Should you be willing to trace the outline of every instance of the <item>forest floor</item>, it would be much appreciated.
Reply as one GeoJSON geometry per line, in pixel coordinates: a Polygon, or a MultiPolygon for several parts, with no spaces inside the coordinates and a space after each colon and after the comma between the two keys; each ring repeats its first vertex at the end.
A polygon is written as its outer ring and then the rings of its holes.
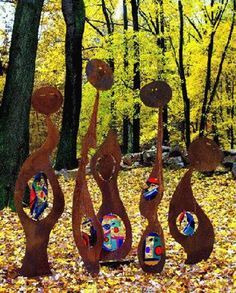
{"type": "MultiPolygon", "coordinates": [[[[121,172],[119,176],[119,184],[120,194],[128,213],[133,228],[133,242],[132,249],[127,259],[133,259],[132,263],[115,268],[102,266],[98,276],[92,277],[85,269],[73,239],[71,219],[72,209],[72,198],[75,182],[71,180],[67,181],[60,177],[60,183],[65,195],[66,204],[64,213],[54,228],[51,234],[48,249],[49,260],[53,275],[34,279],[29,279],[22,277],[12,278],[17,267],[20,267],[25,248],[25,237],[20,223],[17,214],[6,209],[0,213],[0,292],[133,292],[232,292],[236,290],[235,259],[236,252],[235,241],[236,231],[235,214],[235,181],[231,179],[231,173],[218,176],[206,177],[198,173],[194,174],[192,181],[195,198],[213,223],[215,234],[215,242],[214,249],[209,259],[194,265],[184,265],[186,255],[182,248],[170,235],[167,221],[169,202],[177,185],[185,170],[174,171],[166,169],[164,173],[166,191],[159,207],[159,219],[162,224],[165,236],[167,257],[164,269],[161,274],[148,274],[143,272],[139,265],[137,255],[137,248],[140,236],[148,221],[141,219],[138,207],[141,187],[150,172],[150,168],[140,168],[125,172],[121,172]]],[[[101,203],[101,195],[93,179],[89,176],[89,185],[96,211],[101,203]]]]}

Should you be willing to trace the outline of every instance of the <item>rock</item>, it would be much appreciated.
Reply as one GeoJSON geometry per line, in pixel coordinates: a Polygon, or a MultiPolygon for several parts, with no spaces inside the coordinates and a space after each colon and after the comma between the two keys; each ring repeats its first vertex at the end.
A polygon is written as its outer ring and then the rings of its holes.
{"type": "Polygon", "coordinates": [[[165,153],[169,153],[171,151],[171,147],[167,146],[162,146],[162,152],[165,153]]]}
{"type": "Polygon", "coordinates": [[[170,152],[169,157],[182,157],[183,155],[182,151],[178,145],[176,146],[172,148],[171,148],[170,152]]]}
{"type": "Polygon", "coordinates": [[[224,150],[223,152],[224,156],[235,156],[236,158],[236,149],[232,149],[230,150],[224,150]]]}
{"type": "Polygon", "coordinates": [[[234,163],[236,163],[236,156],[231,155],[229,156],[225,156],[222,162],[222,163],[224,167],[232,169],[234,163]]]}
{"type": "Polygon", "coordinates": [[[142,163],[143,159],[142,153],[141,152],[139,153],[127,154],[123,156],[122,161],[124,165],[131,166],[136,162],[142,163]]]}
{"type": "Polygon", "coordinates": [[[143,165],[146,166],[151,166],[154,161],[155,161],[156,153],[156,149],[152,149],[150,150],[144,151],[142,155],[143,159],[143,165]]]}
{"type": "Polygon", "coordinates": [[[136,167],[141,167],[143,165],[139,163],[141,162],[134,162],[133,167],[138,168],[136,167]]]}
{"type": "Polygon", "coordinates": [[[132,165],[132,161],[131,156],[132,155],[128,154],[126,155],[122,158],[122,160],[124,165],[131,166],[132,165]]]}
{"type": "Polygon", "coordinates": [[[165,165],[173,169],[177,169],[182,168],[185,166],[181,156],[177,156],[179,157],[170,157],[165,160],[165,165]]]}
{"type": "Polygon", "coordinates": [[[234,165],[233,166],[231,171],[233,176],[233,179],[236,179],[236,162],[232,164],[234,165]]]}

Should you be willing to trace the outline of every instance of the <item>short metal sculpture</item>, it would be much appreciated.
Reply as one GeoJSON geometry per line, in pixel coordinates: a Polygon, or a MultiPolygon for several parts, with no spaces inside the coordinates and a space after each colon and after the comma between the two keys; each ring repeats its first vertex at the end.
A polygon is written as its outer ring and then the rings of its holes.
{"type": "Polygon", "coordinates": [[[214,241],[214,232],[212,224],[195,199],[193,195],[191,184],[191,177],[194,170],[201,171],[211,171],[215,169],[222,159],[222,153],[216,143],[209,139],[202,137],[193,141],[189,148],[188,153],[190,161],[190,167],[178,185],[174,193],[170,203],[168,220],[169,224],[170,232],[174,239],[182,245],[187,255],[186,264],[194,264],[207,259],[210,255],[213,249],[214,241]]]}
{"type": "Polygon", "coordinates": [[[101,224],[95,214],[87,185],[86,174],[86,167],[89,162],[88,154],[90,149],[96,148],[96,134],[97,116],[99,100],[99,90],[106,90],[110,89],[113,83],[113,74],[109,66],[105,62],[95,59],[88,62],[86,70],[87,77],[89,81],[97,90],[93,111],[87,132],[82,142],[81,159],[77,176],[73,200],[73,209],[72,216],[73,232],[74,238],[80,254],[88,271],[95,274],[99,273],[99,262],[103,241],[103,232],[101,224]],[[83,231],[83,225],[87,225],[89,223],[90,229],[89,234],[83,231]]]}
{"type": "Polygon", "coordinates": [[[164,190],[162,163],[162,152],[163,130],[163,108],[170,100],[172,96],[172,91],[169,85],[163,81],[154,81],[144,86],[141,90],[141,99],[145,105],[150,107],[159,108],[157,143],[157,153],[153,169],[149,177],[146,182],[146,186],[142,191],[139,208],[142,216],[148,219],[148,225],[141,238],[138,248],[138,256],[141,267],[146,272],[153,272],[151,273],[161,272],[164,266],[166,257],[165,250],[165,242],[162,228],[158,220],[157,209],[162,199],[164,190]]]}
{"type": "Polygon", "coordinates": [[[117,183],[117,179],[120,168],[121,156],[121,152],[116,133],[114,130],[110,130],[106,139],[92,159],[91,162],[91,167],[92,173],[102,193],[102,204],[97,216],[102,224],[104,235],[104,240],[101,253],[101,260],[119,260],[126,257],[131,248],[132,242],[132,231],[130,222],[124,206],[120,198],[117,183]]]}
{"type": "Polygon", "coordinates": [[[26,252],[23,260],[23,264],[19,272],[22,275],[28,277],[32,277],[51,274],[50,268],[48,262],[47,247],[50,233],[55,224],[64,210],[64,197],[53,169],[52,168],[50,162],[49,157],[57,145],[59,140],[59,133],[55,126],[51,121],[50,114],[58,111],[63,101],[63,98],[60,92],[54,87],[42,87],[34,92],[32,99],[32,104],[35,110],[38,112],[46,115],[46,122],[48,130],[47,138],[43,145],[25,161],[21,169],[16,183],[15,194],[15,205],[26,236],[26,252]],[[39,221],[28,217],[23,208],[22,201],[24,192],[29,180],[35,175],[42,172],[47,176],[52,188],[54,197],[52,210],[47,217],[39,221]]]}

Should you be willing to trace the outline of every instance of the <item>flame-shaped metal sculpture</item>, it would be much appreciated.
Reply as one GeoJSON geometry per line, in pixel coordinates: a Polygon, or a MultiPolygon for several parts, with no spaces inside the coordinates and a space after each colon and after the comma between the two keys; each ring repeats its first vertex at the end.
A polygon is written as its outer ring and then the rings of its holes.
{"type": "Polygon", "coordinates": [[[193,195],[191,184],[191,177],[194,169],[198,171],[211,171],[215,169],[222,159],[222,153],[215,142],[207,138],[202,137],[193,141],[189,148],[188,153],[190,161],[190,167],[178,185],[174,193],[170,203],[168,220],[169,224],[170,232],[174,239],[184,247],[184,249],[187,254],[186,264],[194,264],[204,260],[208,259],[213,249],[214,241],[214,232],[213,227],[210,221],[195,199],[193,195]]]}
{"type": "Polygon", "coordinates": [[[48,132],[47,138],[41,148],[32,154],[24,163],[21,169],[16,183],[15,194],[15,205],[26,236],[26,252],[23,260],[23,264],[19,272],[22,275],[28,277],[32,277],[51,274],[50,268],[48,262],[47,247],[50,233],[55,224],[64,210],[64,197],[53,169],[52,168],[50,162],[49,157],[57,145],[59,140],[59,133],[55,126],[51,121],[50,114],[58,111],[63,101],[63,98],[60,92],[54,87],[42,87],[34,92],[32,99],[32,104],[35,110],[38,112],[46,115],[46,121],[48,132]],[[28,217],[23,208],[22,201],[24,192],[29,180],[36,174],[40,172],[44,172],[49,180],[52,188],[54,197],[52,210],[47,217],[39,221],[35,221],[34,219],[28,217]]]}
{"type": "Polygon", "coordinates": [[[99,262],[103,241],[103,232],[101,224],[95,214],[95,213],[88,188],[86,177],[86,167],[89,162],[88,154],[90,149],[96,148],[96,134],[97,116],[99,100],[99,90],[106,90],[110,89],[113,83],[113,74],[109,66],[105,62],[95,59],[88,62],[86,69],[86,73],[89,81],[97,90],[97,93],[88,130],[82,142],[81,159],[77,176],[73,200],[73,210],[72,215],[73,233],[75,241],[86,268],[90,272],[96,274],[99,272],[99,262]],[[90,236],[84,233],[82,227],[85,222],[89,222],[93,231],[90,236]],[[86,221],[82,220],[86,218],[86,221]]]}
{"type": "Polygon", "coordinates": [[[124,206],[120,198],[117,183],[117,179],[120,168],[121,156],[121,152],[116,133],[114,130],[110,130],[107,137],[91,161],[91,167],[92,173],[102,193],[102,204],[97,216],[102,224],[104,235],[104,239],[103,248],[101,252],[101,260],[119,260],[126,257],[131,248],[132,242],[132,231],[130,222],[124,206]]]}
{"type": "Polygon", "coordinates": [[[163,108],[170,100],[172,96],[172,91],[169,85],[163,81],[155,81],[148,84],[141,89],[141,99],[145,105],[150,107],[159,108],[157,143],[157,153],[153,169],[150,175],[147,179],[145,188],[142,191],[139,208],[142,216],[148,220],[148,225],[141,238],[138,248],[138,256],[141,267],[146,272],[154,273],[161,272],[164,266],[166,257],[165,252],[165,242],[162,228],[158,220],[157,209],[162,199],[164,190],[162,164],[162,152],[163,130],[163,108]]]}

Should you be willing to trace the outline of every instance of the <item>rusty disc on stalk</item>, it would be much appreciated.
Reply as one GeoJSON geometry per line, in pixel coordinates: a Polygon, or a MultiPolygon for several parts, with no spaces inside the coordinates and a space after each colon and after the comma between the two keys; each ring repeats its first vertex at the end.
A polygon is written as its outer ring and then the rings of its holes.
{"type": "Polygon", "coordinates": [[[33,93],[32,100],[32,105],[34,109],[38,112],[42,114],[48,115],[57,112],[60,108],[62,104],[63,100],[63,97],[59,90],[58,90],[54,87],[50,86],[46,86],[38,89],[33,93]]]}
{"type": "Polygon", "coordinates": [[[192,142],[188,150],[188,154],[191,165],[197,170],[200,171],[213,171],[221,161],[222,159],[222,153],[218,146],[215,142],[210,139],[203,137],[201,137],[196,139],[196,140],[192,142]]]}
{"type": "Polygon", "coordinates": [[[86,74],[89,82],[98,90],[108,90],[112,87],[113,81],[113,73],[109,65],[103,61],[98,59],[94,59],[89,61],[86,67],[86,74]]]}
{"type": "Polygon", "coordinates": [[[153,81],[142,88],[140,92],[141,99],[142,101],[146,106],[156,108],[163,107],[171,100],[172,94],[172,90],[171,88],[166,82],[162,81],[153,81]]]}

